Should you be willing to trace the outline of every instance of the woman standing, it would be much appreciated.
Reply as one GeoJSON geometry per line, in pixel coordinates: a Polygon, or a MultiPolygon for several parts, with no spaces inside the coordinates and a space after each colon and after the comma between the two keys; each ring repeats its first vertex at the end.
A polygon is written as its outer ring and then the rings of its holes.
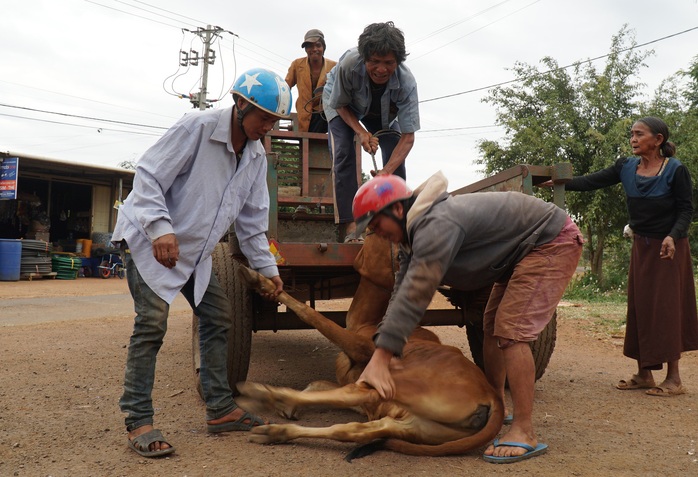
{"type": "Polygon", "coordinates": [[[693,213],[691,178],[688,169],[674,156],[676,147],[669,141],[669,130],[664,121],[655,117],[646,117],[635,122],[631,128],[630,141],[634,157],[619,159],[609,168],[587,175],[574,178],[564,186],[570,191],[588,191],[623,183],[633,236],[633,242],[629,271],[627,321],[624,348],[624,355],[637,361],[638,371],[630,379],[620,381],[616,386],[619,390],[646,389],[647,395],[667,397],[686,393],[679,374],[679,362],[682,352],[698,349],[698,323],[692,261],[687,236],[693,213]],[[663,368],[663,363],[668,363],[665,380],[656,386],[652,372],[663,368]]]}

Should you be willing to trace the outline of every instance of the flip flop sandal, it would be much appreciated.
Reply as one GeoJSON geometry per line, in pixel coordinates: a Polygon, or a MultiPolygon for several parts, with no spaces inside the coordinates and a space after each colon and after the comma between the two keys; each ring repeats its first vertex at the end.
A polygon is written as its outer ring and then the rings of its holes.
{"type": "Polygon", "coordinates": [[[659,397],[668,397],[686,394],[687,391],[685,387],[681,385],[675,388],[669,388],[665,386],[654,386],[646,391],[647,395],[659,397]]]}
{"type": "Polygon", "coordinates": [[[502,442],[497,439],[493,443],[494,447],[506,446],[511,447],[519,447],[527,450],[524,454],[516,456],[503,456],[483,455],[482,457],[484,461],[491,463],[504,464],[517,462],[541,455],[547,452],[548,446],[547,444],[540,443],[535,447],[525,443],[517,442],[502,442]]]}
{"type": "Polygon", "coordinates": [[[345,236],[344,243],[363,243],[364,239],[360,234],[358,235],[354,232],[350,232],[352,233],[349,233],[345,236]]]}
{"type": "Polygon", "coordinates": [[[165,456],[175,452],[175,448],[170,443],[166,441],[161,431],[156,429],[154,429],[132,439],[128,439],[128,446],[134,451],[142,457],[153,458],[165,456]],[[167,443],[170,447],[166,449],[151,451],[149,449],[150,445],[156,442],[167,443]]]}
{"type": "Polygon", "coordinates": [[[246,411],[241,417],[235,421],[226,422],[218,424],[207,424],[207,433],[218,433],[236,431],[250,431],[252,428],[266,424],[262,419],[246,411]]]}
{"type": "Polygon", "coordinates": [[[615,387],[620,390],[646,389],[652,388],[656,386],[654,380],[648,381],[641,379],[638,375],[634,375],[628,380],[620,380],[618,384],[615,387]]]}

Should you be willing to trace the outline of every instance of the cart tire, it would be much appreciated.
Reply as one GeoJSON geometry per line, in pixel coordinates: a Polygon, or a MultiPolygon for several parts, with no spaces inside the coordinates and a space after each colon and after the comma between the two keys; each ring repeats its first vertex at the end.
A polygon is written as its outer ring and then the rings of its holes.
{"type": "Polygon", "coordinates": [[[535,381],[539,380],[544,374],[549,363],[556,344],[557,328],[557,311],[554,311],[552,318],[535,341],[530,343],[536,370],[535,381]]]}
{"type": "MultiPolygon", "coordinates": [[[[535,365],[535,381],[539,380],[544,374],[549,363],[556,343],[557,313],[555,310],[550,321],[539,335],[536,341],[530,343],[532,353],[535,365]]],[[[474,363],[484,371],[484,361],[483,354],[484,334],[482,326],[482,320],[478,321],[470,321],[466,322],[466,328],[469,346],[474,363]]]]}
{"type": "Polygon", "coordinates": [[[236,232],[230,232],[228,236],[228,245],[230,248],[230,254],[234,256],[243,255],[241,250],[239,241],[235,233],[236,232]]]}
{"type": "MultiPolygon", "coordinates": [[[[231,308],[232,324],[227,336],[228,342],[227,377],[233,393],[237,394],[235,384],[246,379],[249,368],[253,314],[252,295],[250,291],[239,278],[238,271],[242,265],[232,257],[229,243],[218,243],[214,249],[212,256],[213,262],[213,271],[230,302],[231,308]]],[[[199,377],[200,361],[199,334],[199,318],[193,313],[192,322],[192,346],[193,368],[195,379],[195,385],[199,394],[203,399],[203,393],[199,377]]]]}
{"type": "Polygon", "coordinates": [[[484,372],[484,356],[483,352],[484,340],[484,333],[482,329],[482,321],[478,322],[466,322],[466,330],[468,342],[473,362],[484,372]]]}
{"type": "Polygon", "coordinates": [[[110,278],[111,274],[111,271],[109,262],[105,260],[101,262],[99,268],[98,267],[99,273],[99,275],[104,279],[110,278]]]}

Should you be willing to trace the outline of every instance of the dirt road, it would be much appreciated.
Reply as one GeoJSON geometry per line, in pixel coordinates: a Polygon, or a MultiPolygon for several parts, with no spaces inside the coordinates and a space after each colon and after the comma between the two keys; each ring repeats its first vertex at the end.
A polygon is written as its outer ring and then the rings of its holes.
{"type": "MultiPolygon", "coordinates": [[[[698,475],[698,352],[687,353],[681,360],[683,381],[690,393],[676,398],[652,398],[639,391],[616,391],[612,384],[632,373],[632,362],[621,356],[620,341],[591,334],[586,320],[566,318],[564,307],[559,310],[558,343],[545,376],[537,383],[534,421],[540,440],[550,445],[548,455],[504,467],[483,462],[479,452],[460,457],[420,458],[381,452],[348,464],[342,459],[352,445],[312,440],[277,446],[261,446],[247,442],[246,433],[211,436],[204,431],[204,408],[192,386],[190,346],[190,313],[180,301],[173,308],[168,334],[159,356],[155,390],[156,424],[178,449],[171,458],[156,460],[142,459],[127,448],[123,420],[117,404],[121,390],[127,343],[132,324],[131,305],[124,280],[87,278],[69,281],[0,282],[0,476],[273,476],[440,476],[463,475],[602,476],[663,476],[698,475]],[[93,307],[103,307],[98,316],[89,315],[93,307]]],[[[301,388],[314,379],[333,379],[333,363],[336,349],[314,331],[286,331],[277,333],[261,332],[254,336],[249,380],[301,388]]],[[[361,419],[349,411],[316,411],[306,413],[300,422],[318,426],[361,419]]],[[[457,328],[437,328],[442,341],[459,347],[469,356],[465,331],[457,328]]]]}

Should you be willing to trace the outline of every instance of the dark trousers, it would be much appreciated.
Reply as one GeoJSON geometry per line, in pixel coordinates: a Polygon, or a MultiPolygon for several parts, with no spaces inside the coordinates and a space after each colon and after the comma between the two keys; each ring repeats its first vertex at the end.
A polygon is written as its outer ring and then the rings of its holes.
{"type": "MultiPolygon", "coordinates": [[[[330,153],[333,161],[334,195],[337,210],[335,215],[338,219],[338,223],[353,223],[352,203],[359,186],[357,181],[356,170],[357,159],[354,144],[355,132],[338,116],[329,121],[329,143],[330,153]]],[[[382,165],[385,166],[389,160],[400,138],[398,134],[381,134],[378,139],[382,158],[382,165]]],[[[380,130],[381,126],[380,120],[373,121],[364,120],[360,121],[372,135],[380,130]]],[[[403,162],[394,174],[406,179],[406,170],[403,162]]],[[[390,129],[400,132],[399,124],[395,120],[390,129]]]]}

